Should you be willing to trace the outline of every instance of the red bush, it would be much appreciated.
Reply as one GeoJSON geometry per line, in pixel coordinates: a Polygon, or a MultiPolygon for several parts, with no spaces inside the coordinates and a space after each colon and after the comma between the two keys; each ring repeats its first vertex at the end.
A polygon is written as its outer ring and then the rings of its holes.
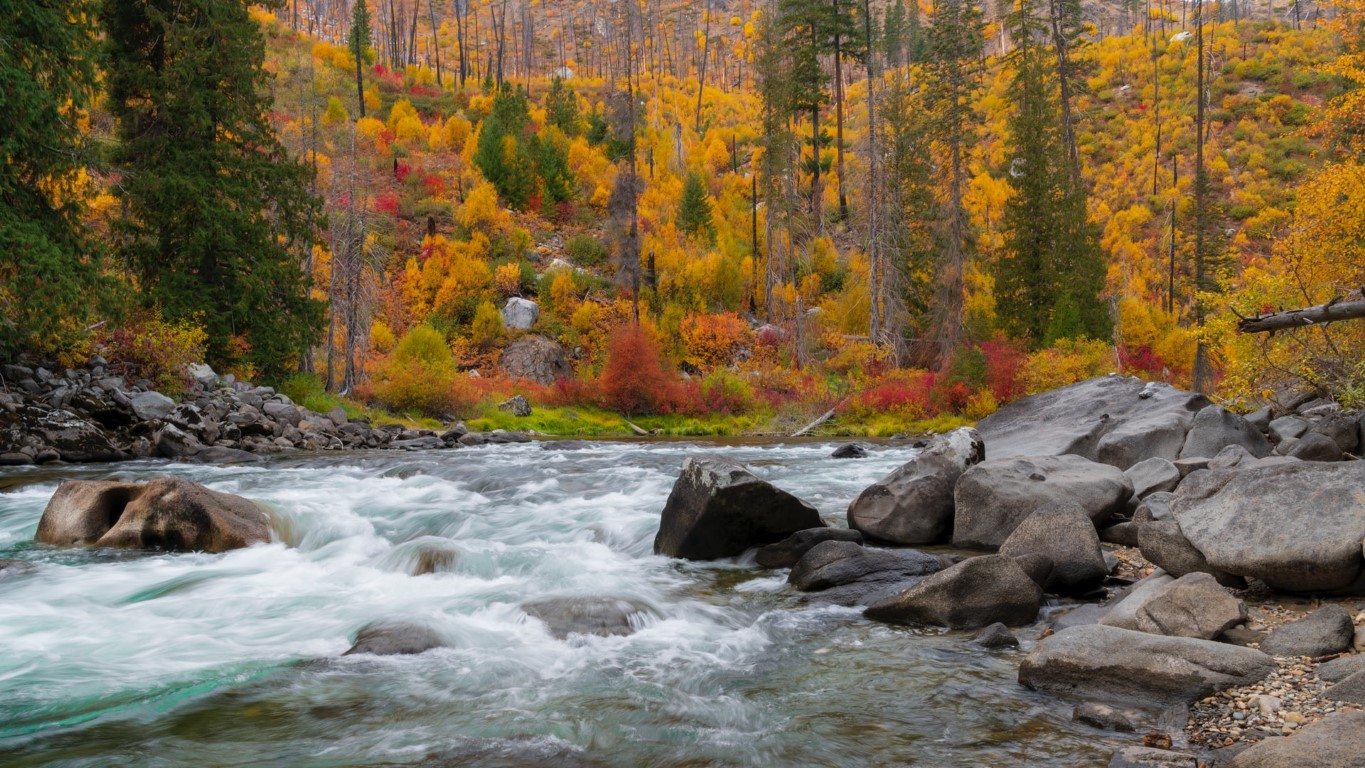
{"type": "Polygon", "coordinates": [[[923,417],[929,413],[931,402],[931,396],[938,378],[934,373],[926,371],[893,370],[880,377],[856,396],[854,403],[855,412],[871,415],[896,412],[913,417],[923,417]]]}
{"type": "Polygon", "coordinates": [[[672,402],[676,384],[673,378],[665,369],[659,347],[640,326],[628,324],[618,327],[612,334],[608,348],[606,364],[599,383],[605,405],[628,415],[666,412],[672,402]]]}
{"type": "Polygon", "coordinates": [[[446,188],[446,182],[442,177],[432,174],[425,174],[422,180],[422,184],[430,196],[439,197],[444,195],[446,188]]]}
{"type": "Polygon", "coordinates": [[[399,210],[399,199],[396,193],[382,193],[376,197],[375,204],[375,209],[379,212],[397,217],[399,210]]]}
{"type": "Polygon", "coordinates": [[[399,162],[395,165],[395,176],[398,182],[401,184],[405,183],[412,172],[410,164],[399,162]]]}
{"type": "Polygon", "coordinates": [[[1144,344],[1136,347],[1120,346],[1118,352],[1121,366],[1123,371],[1128,374],[1150,379],[1164,379],[1168,377],[1171,371],[1167,362],[1159,355],[1144,344]]]}
{"type": "Polygon", "coordinates": [[[1025,392],[1020,374],[1027,359],[1027,353],[1011,341],[997,340],[981,343],[979,347],[986,361],[986,385],[999,403],[1004,404],[1020,396],[1025,392]]]}

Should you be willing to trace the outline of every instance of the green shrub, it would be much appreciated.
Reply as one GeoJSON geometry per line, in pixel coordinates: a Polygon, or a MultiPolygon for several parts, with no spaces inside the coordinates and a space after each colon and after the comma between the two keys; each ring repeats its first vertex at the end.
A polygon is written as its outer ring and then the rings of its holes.
{"type": "Polygon", "coordinates": [[[569,258],[574,264],[585,267],[595,267],[604,264],[608,257],[608,249],[595,237],[585,234],[579,234],[569,239],[565,244],[565,251],[569,258]]]}

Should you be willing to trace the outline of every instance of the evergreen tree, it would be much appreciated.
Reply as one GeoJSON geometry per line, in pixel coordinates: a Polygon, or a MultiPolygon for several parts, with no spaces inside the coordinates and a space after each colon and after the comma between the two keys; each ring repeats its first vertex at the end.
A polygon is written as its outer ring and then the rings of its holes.
{"type": "Polygon", "coordinates": [[[886,10],[884,14],[883,33],[883,42],[882,47],[888,66],[898,68],[905,65],[905,40],[907,29],[906,10],[903,0],[895,0],[886,10]]]}
{"type": "Polygon", "coordinates": [[[534,160],[536,174],[540,181],[543,205],[554,206],[572,201],[574,197],[575,181],[568,162],[568,140],[560,129],[554,125],[548,125],[538,135],[531,137],[531,149],[534,160]]]}
{"type": "Polygon", "coordinates": [[[523,135],[530,123],[529,106],[524,92],[519,88],[504,87],[497,90],[489,115],[483,121],[473,159],[474,163],[511,208],[521,210],[535,191],[535,160],[533,156],[532,137],[523,135]]]}
{"type": "Polygon", "coordinates": [[[1008,58],[1013,71],[1008,91],[1015,108],[1008,122],[1009,134],[1006,177],[1013,190],[1002,214],[1006,248],[991,268],[996,281],[997,313],[1008,332],[1037,346],[1072,337],[1108,338],[1109,330],[1108,310],[1100,299],[1105,269],[1096,226],[1088,221],[1084,190],[1072,174],[1059,101],[1059,79],[1051,65],[1054,50],[1043,44],[1048,20],[1040,17],[1034,0],[1021,0],[1006,21],[1017,47],[1008,58]]]}
{"type": "Polygon", "coordinates": [[[95,35],[88,21],[90,6],[83,0],[60,3],[24,2],[2,4],[5,31],[0,33],[0,90],[6,117],[0,124],[0,355],[8,357],[23,348],[39,345],[52,349],[80,332],[92,304],[102,293],[91,289],[99,272],[80,220],[79,155],[81,138],[76,118],[88,103],[94,79],[92,56],[95,35]]]}
{"type": "Polygon", "coordinates": [[[112,225],[117,252],[124,259],[147,301],[158,305],[169,320],[194,320],[206,327],[209,359],[218,365],[251,364],[268,376],[279,372],[315,339],[322,325],[322,306],[310,298],[301,258],[312,246],[318,201],[309,194],[310,168],[288,157],[266,117],[270,104],[262,32],[245,5],[235,0],[103,0],[102,17],[105,33],[104,57],[109,108],[117,123],[118,144],[110,157],[123,178],[117,188],[127,214],[112,225]]]}
{"type": "Polygon", "coordinates": [[[352,19],[347,40],[349,49],[355,59],[355,73],[360,117],[365,117],[365,106],[362,71],[365,58],[371,43],[370,34],[370,17],[367,6],[366,0],[355,0],[352,10],[352,19]]]}
{"type": "Polygon", "coordinates": [[[545,100],[546,119],[548,123],[557,127],[568,137],[577,137],[581,132],[577,97],[572,87],[566,85],[561,77],[555,76],[545,100]]]}
{"type": "Polygon", "coordinates": [[[678,213],[678,227],[692,237],[697,238],[708,245],[714,243],[715,231],[711,213],[710,196],[702,176],[699,172],[693,171],[686,176],[678,213]]]}

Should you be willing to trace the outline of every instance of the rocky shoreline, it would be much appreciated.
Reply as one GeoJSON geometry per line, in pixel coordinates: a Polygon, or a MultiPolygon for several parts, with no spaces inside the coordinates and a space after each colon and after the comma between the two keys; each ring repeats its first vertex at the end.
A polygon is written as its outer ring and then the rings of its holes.
{"type": "Polygon", "coordinates": [[[472,434],[461,422],[441,431],[407,428],[397,424],[371,425],[366,418],[351,418],[339,407],[323,415],[304,408],[274,389],[219,376],[206,364],[189,367],[193,381],[180,402],[156,390],[149,380],[132,381],[117,373],[102,357],[94,357],[85,367],[57,371],[38,365],[6,364],[0,370],[0,466],[57,463],[98,463],[155,457],[211,463],[254,461],[279,452],[378,449],[426,450],[527,441],[526,435],[501,431],[472,434]]]}

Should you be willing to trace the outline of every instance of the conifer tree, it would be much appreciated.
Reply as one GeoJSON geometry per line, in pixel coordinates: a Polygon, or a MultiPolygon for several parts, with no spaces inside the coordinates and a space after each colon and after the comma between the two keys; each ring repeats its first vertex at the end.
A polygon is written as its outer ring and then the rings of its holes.
{"type": "Polygon", "coordinates": [[[715,233],[710,204],[710,196],[700,172],[692,171],[686,177],[679,206],[678,225],[683,231],[709,245],[714,242],[715,233]]]}
{"type": "Polygon", "coordinates": [[[308,280],[301,268],[302,254],[312,247],[318,202],[308,191],[312,172],[306,165],[290,158],[269,124],[268,76],[263,68],[264,44],[260,26],[237,0],[103,0],[102,13],[108,106],[117,123],[118,143],[110,157],[122,180],[116,188],[127,214],[112,224],[116,251],[127,264],[147,302],[158,305],[169,320],[194,320],[206,327],[209,361],[222,365],[249,364],[269,376],[297,358],[321,330],[322,306],[308,295],[308,280]]]}
{"type": "Polygon", "coordinates": [[[367,6],[366,0],[355,0],[352,10],[352,19],[347,38],[348,47],[355,60],[355,74],[360,117],[365,117],[365,106],[362,71],[366,53],[371,44],[370,33],[370,17],[367,6]]]}
{"type": "Polygon", "coordinates": [[[575,137],[581,134],[581,130],[577,97],[572,87],[568,86],[561,77],[555,76],[552,81],[550,89],[546,97],[545,105],[547,122],[557,127],[568,137],[575,137]]]}
{"type": "Polygon", "coordinates": [[[82,195],[73,193],[79,178],[81,138],[76,118],[89,101],[93,82],[94,31],[89,23],[90,6],[82,0],[62,3],[7,3],[0,40],[0,98],[6,113],[0,124],[0,355],[8,357],[23,348],[58,343],[80,331],[88,311],[102,293],[91,289],[99,273],[80,219],[82,195]]]}

